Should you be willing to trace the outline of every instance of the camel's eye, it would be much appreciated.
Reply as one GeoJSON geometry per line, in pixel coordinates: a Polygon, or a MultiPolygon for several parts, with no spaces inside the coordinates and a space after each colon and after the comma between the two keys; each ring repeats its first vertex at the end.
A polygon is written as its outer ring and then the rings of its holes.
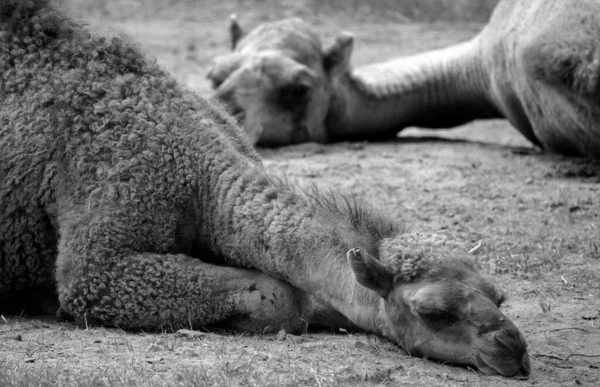
{"type": "Polygon", "coordinates": [[[453,313],[439,313],[422,315],[423,319],[428,322],[434,324],[442,324],[446,326],[452,325],[459,320],[457,315],[453,313]]]}

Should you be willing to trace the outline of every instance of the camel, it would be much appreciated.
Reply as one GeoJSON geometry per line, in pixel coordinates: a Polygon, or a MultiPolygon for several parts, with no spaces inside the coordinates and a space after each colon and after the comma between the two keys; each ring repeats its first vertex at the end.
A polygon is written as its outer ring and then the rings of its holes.
{"type": "Polygon", "coordinates": [[[310,324],[349,324],[392,340],[412,355],[476,367],[486,374],[529,375],[530,369],[526,341],[514,323],[499,309],[505,294],[491,278],[482,275],[458,243],[436,234],[428,236],[412,233],[375,210],[340,196],[301,189],[268,173],[240,127],[222,107],[196,95],[176,81],[127,39],[96,37],[61,13],[49,0],[5,0],[0,3],[0,283],[0,314],[23,309],[32,314],[60,306],[61,313],[72,315],[78,324],[114,326],[132,330],[158,330],[168,327],[198,327],[221,325],[249,332],[302,331],[310,324]]]}
{"type": "Polygon", "coordinates": [[[543,149],[568,155],[600,158],[600,117],[599,98],[600,46],[597,41],[600,24],[600,0],[569,1],[557,0],[500,0],[486,26],[471,40],[445,48],[352,69],[349,64],[354,40],[351,34],[341,34],[330,47],[322,49],[321,41],[310,26],[298,19],[263,24],[245,36],[232,36],[235,48],[232,53],[215,58],[208,76],[212,81],[215,97],[225,101],[241,121],[252,142],[259,145],[282,145],[307,141],[330,142],[349,140],[375,140],[393,138],[405,127],[450,128],[476,119],[505,118],[530,141],[543,149]]]}

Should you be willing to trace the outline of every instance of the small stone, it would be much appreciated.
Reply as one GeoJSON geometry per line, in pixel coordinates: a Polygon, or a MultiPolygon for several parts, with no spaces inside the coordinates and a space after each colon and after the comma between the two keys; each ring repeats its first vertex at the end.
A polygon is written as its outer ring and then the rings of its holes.
{"type": "Polygon", "coordinates": [[[276,339],[279,341],[284,341],[286,338],[286,331],[283,329],[277,333],[277,335],[276,339]]]}
{"type": "Polygon", "coordinates": [[[176,332],[176,333],[181,336],[190,337],[202,337],[206,335],[206,333],[198,331],[185,329],[181,329],[176,332]]]}

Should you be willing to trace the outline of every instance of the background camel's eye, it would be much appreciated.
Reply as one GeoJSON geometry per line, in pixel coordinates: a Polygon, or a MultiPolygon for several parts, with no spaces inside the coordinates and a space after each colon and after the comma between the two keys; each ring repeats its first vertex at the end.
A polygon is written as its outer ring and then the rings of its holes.
{"type": "Polygon", "coordinates": [[[310,87],[304,84],[290,84],[280,87],[277,94],[277,101],[283,108],[287,109],[291,109],[298,105],[306,101],[310,87]]]}
{"type": "Polygon", "coordinates": [[[211,77],[209,77],[209,78],[211,82],[212,89],[216,89],[224,82],[225,78],[211,77]]]}
{"type": "Polygon", "coordinates": [[[496,306],[499,307],[505,302],[506,298],[504,294],[502,292],[497,299],[496,302],[496,306]]]}

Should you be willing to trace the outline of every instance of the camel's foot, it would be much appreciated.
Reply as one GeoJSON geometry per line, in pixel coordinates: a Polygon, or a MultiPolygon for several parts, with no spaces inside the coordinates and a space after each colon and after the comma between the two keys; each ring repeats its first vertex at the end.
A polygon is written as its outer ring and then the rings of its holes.
{"type": "Polygon", "coordinates": [[[311,298],[307,294],[287,283],[258,272],[249,274],[243,281],[245,285],[239,296],[239,302],[235,314],[229,317],[220,324],[229,328],[241,331],[265,333],[274,333],[283,329],[289,333],[300,334],[306,332],[308,325],[308,320],[312,314],[312,305],[311,298]]]}

